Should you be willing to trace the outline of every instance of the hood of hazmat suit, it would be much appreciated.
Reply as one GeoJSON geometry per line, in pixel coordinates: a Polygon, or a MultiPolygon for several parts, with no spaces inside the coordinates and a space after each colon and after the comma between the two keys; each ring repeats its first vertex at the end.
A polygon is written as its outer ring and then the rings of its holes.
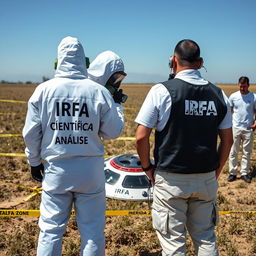
{"type": "Polygon", "coordinates": [[[90,79],[104,86],[105,86],[108,80],[114,73],[119,72],[124,73],[124,65],[122,60],[118,55],[111,51],[104,51],[96,57],[94,61],[90,64],[88,71],[88,75],[89,79],[90,79]]]}
{"type": "Polygon", "coordinates": [[[56,70],[55,75],[55,77],[63,77],[75,79],[80,79],[87,78],[87,73],[85,60],[85,56],[83,48],[81,44],[78,40],[77,38],[69,37],[65,37],[61,42],[58,47],[58,61],[56,70]]]}

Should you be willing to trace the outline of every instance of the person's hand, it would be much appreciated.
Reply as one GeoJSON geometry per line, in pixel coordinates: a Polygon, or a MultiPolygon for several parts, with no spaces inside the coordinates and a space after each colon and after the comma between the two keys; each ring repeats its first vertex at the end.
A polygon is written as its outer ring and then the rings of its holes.
{"type": "Polygon", "coordinates": [[[34,166],[31,166],[31,172],[32,178],[36,180],[37,181],[42,182],[44,173],[44,167],[42,163],[40,165],[36,166],[32,167],[34,166]]]}
{"type": "Polygon", "coordinates": [[[256,124],[254,122],[254,124],[248,127],[248,128],[253,130],[253,132],[256,128],[256,124]]]}
{"type": "Polygon", "coordinates": [[[142,166],[142,169],[145,173],[151,182],[152,186],[155,184],[154,174],[155,170],[155,165],[154,165],[150,163],[148,167],[144,167],[144,169],[142,166]]]}
{"type": "Polygon", "coordinates": [[[151,167],[153,168],[147,171],[145,171],[146,176],[147,175],[151,182],[152,186],[155,184],[154,174],[155,170],[155,167],[151,167]]]}
{"type": "Polygon", "coordinates": [[[121,89],[117,90],[116,90],[113,95],[114,102],[119,104],[123,103],[127,100],[128,96],[124,94],[123,95],[123,90],[121,89]]]}

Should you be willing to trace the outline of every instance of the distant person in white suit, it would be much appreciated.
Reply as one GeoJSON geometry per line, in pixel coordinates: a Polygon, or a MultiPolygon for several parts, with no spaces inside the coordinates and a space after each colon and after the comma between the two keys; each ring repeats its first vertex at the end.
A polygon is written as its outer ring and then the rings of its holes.
{"type": "Polygon", "coordinates": [[[244,76],[239,78],[239,91],[232,94],[229,99],[231,105],[233,120],[233,141],[234,141],[229,157],[229,169],[230,173],[228,179],[229,182],[235,181],[237,179],[238,165],[238,154],[240,150],[240,145],[242,145],[242,152],[241,167],[240,171],[241,175],[241,179],[248,183],[252,182],[251,181],[251,176],[249,175],[250,165],[250,158],[253,147],[254,131],[256,128],[255,116],[256,108],[256,95],[249,91],[249,78],[244,76]]]}

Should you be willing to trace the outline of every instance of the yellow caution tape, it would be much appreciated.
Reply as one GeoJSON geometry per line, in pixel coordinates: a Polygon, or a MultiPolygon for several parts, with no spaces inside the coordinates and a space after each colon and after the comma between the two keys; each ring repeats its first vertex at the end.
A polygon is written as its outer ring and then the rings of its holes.
{"type": "MultiPolygon", "coordinates": [[[[38,210],[12,210],[0,209],[0,217],[11,217],[28,216],[35,217],[40,216],[40,211],[38,210]]],[[[106,216],[131,216],[146,215],[150,216],[151,215],[151,211],[149,210],[107,210],[106,212],[106,216]]],[[[73,216],[75,216],[75,213],[73,209],[71,212],[72,217],[73,216]]]]}
{"type": "Polygon", "coordinates": [[[125,107],[123,108],[126,110],[135,110],[137,108],[125,107]]]}
{"type": "Polygon", "coordinates": [[[26,113],[12,112],[0,112],[0,115],[26,115],[26,113]]]}
{"type": "MultiPolygon", "coordinates": [[[[18,137],[22,136],[22,134],[0,134],[0,137],[18,137]]],[[[120,137],[113,140],[119,140],[134,141],[135,139],[135,137],[120,137]]]]}
{"type": "MultiPolygon", "coordinates": [[[[24,153],[0,153],[0,156],[8,156],[12,157],[15,156],[22,157],[26,157],[26,154],[24,153]]],[[[104,158],[108,158],[113,157],[112,155],[104,155],[104,158]]]]}
{"type": "Polygon", "coordinates": [[[29,187],[16,184],[12,184],[15,185],[19,188],[25,189],[32,190],[39,193],[43,190],[42,189],[41,187],[37,188],[39,187],[29,187]]]}
{"type": "Polygon", "coordinates": [[[22,136],[22,134],[0,134],[0,137],[18,137],[22,136]]]}
{"type": "Polygon", "coordinates": [[[136,113],[132,114],[129,114],[125,113],[125,117],[130,117],[135,116],[136,113]]]}
{"type": "Polygon", "coordinates": [[[219,211],[219,215],[236,214],[256,214],[256,211],[219,211]]]}
{"type": "Polygon", "coordinates": [[[130,216],[147,215],[151,215],[151,210],[107,210],[106,212],[106,216],[130,216]]]}
{"type": "MultiPolygon", "coordinates": [[[[0,209],[0,217],[12,217],[27,216],[36,217],[40,216],[40,211],[38,210],[12,210],[0,209]]],[[[151,216],[151,210],[107,210],[106,212],[106,216],[143,216],[141,215],[151,216]]],[[[232,214],[256,214],[256,211],[219,211],[220,216],[221,215],[232,214]]],[[[74,210],[72,210],[71,215],[74,216],[75,214],[74,210]]]]}
{"type": "MultiPolygon", "coordinates": [[[[134,141],[137,139],[134,137],[120,137],[113,140],[121,141],[123,140],[126,141],[134,141]]],[[[22,134],[0,134],[0,137],[18,137],[22,136],[22,134]]],[[[150,138],[150,140],[155,140],[152,138],[150,138]]]]}
{"type": "Polygon", "coordinates": [[[35,191],[33,192],[29,195],[22,200],[26,202],[28,201],[35,196],[42,193],[42,191],[38,190],[39,191],[35,191]]]}
{"type": "MultiPolygon", "coordinates": [[[[19,199],[16,201],[10,203],[12,204],[7,204],[11,206],[9,207],[13,207],[18,205],[24,202],[30,201],[29,200],[37,195],[42,193],[42,189],[41,187],[37,188],[39,187],[32,187],[24,186],[22,185],[9,182],[0,182],[0,185],[6,185],[11,186],[9,185],[16,186],[18,188],[26,189],[30,190],[34,191],[33,192],[24,198],[19,199]]],[[[5,206],[0,206],[3,207],[5,206]]]]}
{"type": "MultiPolygon", "coordinates": [[[[4,102],[17,103],[27,103],[27,101],[12,100],[2,99],[0,99],[0,102],[4,102]]],[[[125,107],[125,109],[129,110],[133,110],[137,108],[135,108],[125,107]]]]}
{"type": "MultiPolygon", "coordinates": [[[[18,137],[22,136],[22,134],[0,134],[0,137],[18,137]]],[[[135,137],[120,137],[116,139],[114,140],[135,140],[135,137]]]]}
{"type": "Polygon", "coordinates": [[[26,189],[34,191],[40,191],[43,189],[40,187],[33,187],[25,186],[18,184],[17,184],[10,182],[6,182],[0,181],[0,185],[10,185],[15,186],[19,188],[26,189]]]}
{"type": "Polygon", "coordinates": [[[27,101],[23,101],[13,100],[8,100],[0,99],[0,102],[4,102],[17,103],[27,103],[27,101]]]}
{"type": "MultiPolygon", "coordinates": [[[[129,141],[134,141],[137,139],[134,137],[120,137],[113,140],[118,140],[118,141],[122,140],[129,141]]],[[[154,139],[155,138],[150,138],[150,141],[153,141],[154,139]]]]}
{"type": "Polygon", "coordinates": [[[135,137],[120,137],[113,140],[121,141],[125,140],[126,141],[134,141],[135,139],[135,137]]]}
{"type": "Polygon", "coordinates": [[[0,156],[9,156],[14,157],[12,156],[26,157],[25,153],[0,153],[0,156]]]}
{"type": "MultiPolygon", "coordinates": [[[[26,101],[14,100],[0,99],[0,102],[15,103],[21,103],[25,104],[28,102],[26,101]]],[[[137,108],[126,107],[123,109],[128,110],[134,110],[137,108]]]]}
{"type": "Polygon", "coordinates": [[[33,216],[35,217],[40,216],[40,211],[38,210],[10,210],[0,209],[0,217],[9,217],[26,216],[33,216]]]}
{"type": "MultiPolygon", "coordinates": [[[[137,139],[134,137],[119,137],[115,139],[112,140],[121,141],[134,141],[137,139]]],[[[20,137],[23,135],[21,134],[0,134],[0,137],[20,137]]],[[[153,139],[155,138],[150,138],[151,141],[155,140],[153,139]]]]}

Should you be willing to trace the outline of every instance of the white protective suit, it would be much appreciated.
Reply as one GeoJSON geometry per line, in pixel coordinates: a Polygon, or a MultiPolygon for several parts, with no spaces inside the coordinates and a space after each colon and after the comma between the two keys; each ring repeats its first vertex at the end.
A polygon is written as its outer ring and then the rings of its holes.
{"type": "Polygon", "coordinates": [[[28,161],[31,166],[38,166],[44,158],[45,173],[42,185],[43,190],[40,208],[41,214],[39,222],[40,233],[37,251],[38,256],[61,256],[62,238],[74,202],[75,213],[81,238],[81,255],[92,256],[103,256],[105,247],[104,231],[105,223],[105,187],[104,164],[104,148],[101,138],[112,139],[119,136],[124,126],[124,120],[121,106],[113,101],[112,97],[107,89],[95,82],[88,79],[85,64],[85,57],[82,45],[76,38],[66,37],[61,42],[58,48],[58,65],[54,78],[39,85],[29,100],[26,121],[23,131],[28,161]]]}
{"type": "Polygon", "coordinates": [[[117,72],[124,72],[124,66],[123,62],[119,56],[113,52],[111,51],[105,51],[101,53],[100,53],[90,65],[88,71],[88,78],[104,86],[106,85],[106,83],[111,76],[112,75],[117,72]]]}

